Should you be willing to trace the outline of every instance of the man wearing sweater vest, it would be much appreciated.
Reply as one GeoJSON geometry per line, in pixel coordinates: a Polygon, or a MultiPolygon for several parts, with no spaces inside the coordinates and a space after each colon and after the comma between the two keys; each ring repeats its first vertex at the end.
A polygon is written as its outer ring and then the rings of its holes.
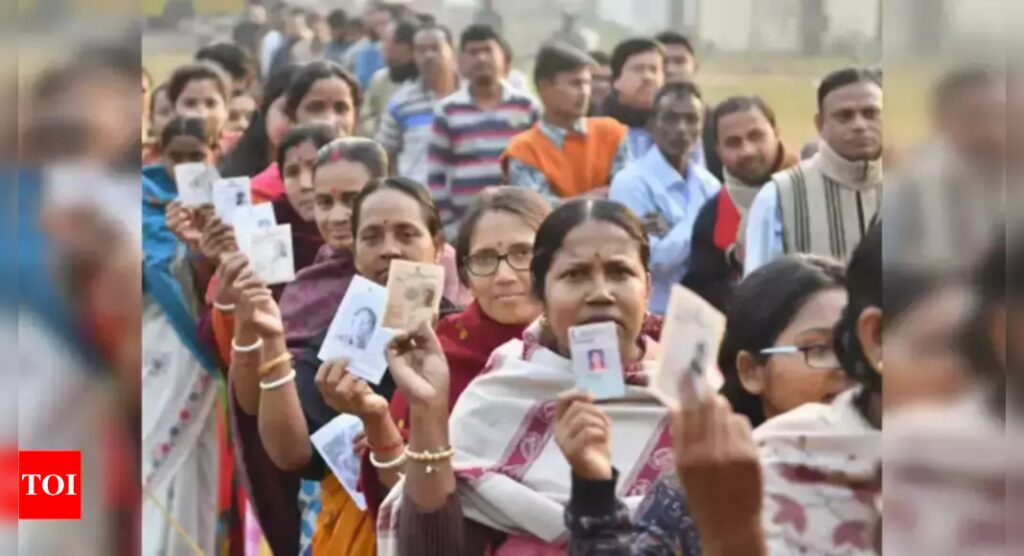
{"type": "Polygon", "coordinates": [[[648,127],[654,140],[654,147],[615,176],[609,194],[610,199],[624,204],[643,220],[649,237],[652,290],[649,309],[654,314],[664,314],[672,287],[685,276],[690,262],[692,234],[698,211],[722,189],[719,181],[700,165],[693,162],[690,155],[701,139],[705,109],[700,91],[695,84],[688,82],[666,84],[655,96],[653,113],[648,127]]]}
{"type": "Polygon", "coordinates": [[[513,137],[502,156],[502,167],[507,184],[531,188],[553,201],[589,194],[603,194],[615,174],[624,167],[629,158],[626,127],[613,119],[605,117],[586,118],[591,92],[591,67],[594,63],[587,54],[569,45],[556,43],[542,48],[537,57],[534,73],[535,84],[543,106],[543,118],[528,130],[513,137]]]}
{"type": "Polygon", "coordinates": [[[783,254],[808,253],[831,256],[844,261],[863,237],[881,204],[882,170],[882,93],[880,73],[865,68],[845,68],[829,74],[820,84],[817,92],[818,112],[815,116],[815,124],[819,132],[820,152],[792,168],[778,173],[758,193],[747,215],[744,267],[745,275],[783,254]]]}

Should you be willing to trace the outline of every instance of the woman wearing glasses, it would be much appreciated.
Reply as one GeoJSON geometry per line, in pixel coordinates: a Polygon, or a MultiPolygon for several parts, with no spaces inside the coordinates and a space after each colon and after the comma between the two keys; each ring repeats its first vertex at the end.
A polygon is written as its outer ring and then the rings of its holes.
{"type": "Polygon", "coordinates": [[[833,348],[833,329],[847,301],[843,266],[833,260],[809,255],[795,255],[779,259],[747,276],[738,287],[729,306],[725,336],[719,354],[718,363],[725,379],[722,392],[737,413],[745,414],[755,428],[766,420],[810,402],[828,403],[838,394],[852,386],[853,382],[842,370],[833,348]]]}
{"type": "MultiPolygon", "coordinates": [[[[486,191],[464,218],[454,243],[458,262],[459,281],[470,290],[474,300],[465,310],[442,319],[436,327],[436,333],[448,363],[451,375],[450,409],[468,384],[485,366],[492,352],[507,341],[521,336],[525,328],[541,315],[541,307],[531,296],[530,264],[532,260],[534,237],[541,223],[551,210],[546,200],[538,194],[524,188],[505,186],[486,191]]],[[[385,493],[378,483],[376,470],[369,464],[363,464],[364,486],[369,506],[376,509],[385,493]]],[[[391,415],[400,430],[408,429],[409,408],[407,400],[400,391],[395,391],[391,401],[391,415]]]]}

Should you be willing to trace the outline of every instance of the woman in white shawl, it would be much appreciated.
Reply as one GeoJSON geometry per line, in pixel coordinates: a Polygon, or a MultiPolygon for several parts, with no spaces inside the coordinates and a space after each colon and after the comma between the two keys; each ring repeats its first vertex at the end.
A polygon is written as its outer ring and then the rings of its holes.
{"type": "Polygon", "coordinates": [[[560,207],[548,217],[537,232],[531,269],[535,297],[543,303],[543,317],[522,336],[495,350],[486,370],[468,386],[452,411],[449,429],[447,364],[429,323],[398,335],[387,351],[391,372],[411,406],[411,433],[404,457],[406,478],[393,489],[380,512],[378,527],[379,554],[387,555],[563,554],[568,536],[561,516],[570,495],[571,471],[618,478],[618,494],[633,507],[672,464],[668,412],[642,388],[648,362],[656,353],[655,343],[642,333],[650,290],[647,241],[640,221],[624,206],[605,200],[575,200],[560,207]],[[569,327],[598,322],[615,323],[627,390],[626,396],[601,405],[610,422],[610,461],[581,451],[574,462],[567,461],[552,438],[559,395],[576,387],[569,346],[569,327]]]}

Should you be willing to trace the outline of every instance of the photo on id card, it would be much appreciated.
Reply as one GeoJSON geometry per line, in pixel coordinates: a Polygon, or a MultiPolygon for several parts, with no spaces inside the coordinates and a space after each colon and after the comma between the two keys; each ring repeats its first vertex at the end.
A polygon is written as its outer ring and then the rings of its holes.
{"type": "Polygon", "coordinates": [[[414,326],[420,318],[430,317],[438,315],[444,284],[444,269],[439,265],[416,263],[394,259],[391,264],[387,285],[387,299],[383,321],[383,327],[395,330],[407,330],[414,326]]]}
{"type": "Polygon", "coordinates": [[[267,228],[261,228],[253,231],[250,238],[251,246],[251,263],[254,275],[268,285],[280,284],[293,281],[295,276],[291,224],[285,224],[267,228]]]}
{"type": "Polygon", "coordinates": [[[618,340],[617,325],[611,322],[603,322],[572,327],[569,329],[570,341],[570,351],[573,369],[578,389],[591,395],[596,400],[600,400],[625,397],[626,392],[618,340]]]}
{"type": "Polygon", "coordinates": [[[379,384],[388,366],[383,352],[387,342],[381,341],[385,333],[381,327],[381,321],[386,301],[386,289],[361,276],[355,276],[350,284],[329,328],[317,357],[323,362],[345,358],[349,360],[349,372],[373,384],[379,384]]]}
{"type": "MultiPolygon", "coordinates": [[[[665,404],[674,407],[678,405],[680,390],[683,386],[682,380],[692,373],[700,378],[696,383],[707,385],[711,391],[717,391],[723,382],[721,374],[715,365],[725,325],[725,316],[696,293],[680,285],[673,286],[661,336],[662,354],[661,362],[651,382],[651,392],[665,404]]],[[[702,396],[706,393],[698,392],[702,396]]]]}
{"type": "Polygon", "coordinates": [[[178,198],[183,206],[192,207],[213,203],[213,182],[221,177],[215,167],[198,162],[179,164],[174,166],[175,181],[179,194],[178,198]]]}
{"type": "Polygon", "coordinates": [[[259,229],[270,228],[277,225],[275,214],[271,203],[261,203],[254,205],[249,205],[236,209],[233,216],[233,224],[236,242],[240,250],[252,259],[251,236],[253,231],[259,229]]]}
{"type": "Polygon", "coordinates": [[[234,217],[238,210],[252,204],[250,178],[243,176],[242,177],[222,178],[213,182],[213,201],[216,216],[226,224],[230,226],[234,224],[234,217]]]}
{"type": "Polygon", "coordinates": [[[367,507],[365,496],[359,489],[359,479],[361,468],[361,456],[355,451],[354,441],[357,435],[363,431],[362,420],[350,414],[341,414],[336,417],[312,434],[310,438],[313,444],[335,476],[359,509],[365,511],[367,507]]]}

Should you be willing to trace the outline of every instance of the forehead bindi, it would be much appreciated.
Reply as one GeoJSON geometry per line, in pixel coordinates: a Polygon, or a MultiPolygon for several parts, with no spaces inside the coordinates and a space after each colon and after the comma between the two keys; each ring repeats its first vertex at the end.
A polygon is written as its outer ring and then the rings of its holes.
{"type": "Polygon", "coordinates": [[[286,164],[292,164],[300,162],[311,163],[316,158],[317,148],[313,143],[307,141],[290,149],[286,155],[286,164]]]}
{"type": "Polygon", "coordinates": [[[564,260],[606,260],[626,258],[630,259],[637,258],[638,252],[637,242],[622,229],[613,224],[606,222],[589,221],[575,228],[565,237],[561,250],[564,260]]]}

